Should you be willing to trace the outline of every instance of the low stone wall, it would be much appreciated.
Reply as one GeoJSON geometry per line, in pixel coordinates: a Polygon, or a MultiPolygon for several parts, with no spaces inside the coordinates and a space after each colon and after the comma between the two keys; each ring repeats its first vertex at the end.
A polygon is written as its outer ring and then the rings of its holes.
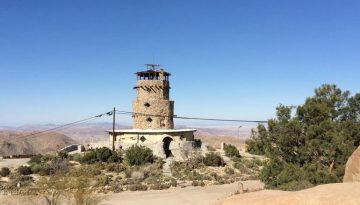
{"type": "MultiPolygon", "coordinates": [[[[194,148],[193,143],[193,141],[172,141],[170,144],[169,148],[172,154],[175,161],[182,161],[187,159],[191,157],[192,152],[194,148]]],[[[140,143],[139,145],[145,146],[151,149],[152,150],[154,155],[165,159],[166,157],[163,145],[165,144],[161,141],[154,143],[140,143]]],[[[125,150],[134,145],[134,143],[121,143],[117,142],[115,147],[120,147],[124,150],[125,150]]]]}

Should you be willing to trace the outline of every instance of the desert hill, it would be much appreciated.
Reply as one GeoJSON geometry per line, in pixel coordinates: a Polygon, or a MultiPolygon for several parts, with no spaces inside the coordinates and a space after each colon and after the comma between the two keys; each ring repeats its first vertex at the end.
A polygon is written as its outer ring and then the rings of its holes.
{"type": "Polygon", "coordinates": [[[22,132],[4,131],[0,131],[0,156],[16,155],[23,154],[43,154],[48,152],[55,151],[60,148],[64,147],[68,145],[76,143],[77,142],[66,135],[54,132],[50,132],[26,137],[22,137],[31,134],[31,132],[22,132]]]}
{"type": "MultiPolygon", "coordinates": [[[[243,125],[239,130],[238,125],[228,126],[187,126],[181,125],[176,127],[177,129],[196,128],[195,136],[199,138],[205,138],[209,142],[209,146],[214,144],[219,145],[221,141],[229,141],[227,138],[235,139],[236,138],[243,141],[249,137],[251,133],[251,129],[256,128],[256,124],[252,125],[243,125]]],[[[84,123],[71,127],[67,127],[63,129],[56,130],[57,133],[63,134],[71,138],[80,143],[90,143],[95,141],[99,141],[108,140],[108,134],[106,130],[112,129],[112,123],[84,123]]],[[[52,124],[45,124],[43,125],[26,125],[15,127],[0,127],[0,132],[5,130],[10,131],[20,131],[25,132],[36,131],[50,129],[60,125],[52,124]]],[[[116,124],[116,129],[131,129],[131,126],[127,126],[116,124]]],[[[238,144],[238,140],[235,140],[234,144],[238,144]]]]}

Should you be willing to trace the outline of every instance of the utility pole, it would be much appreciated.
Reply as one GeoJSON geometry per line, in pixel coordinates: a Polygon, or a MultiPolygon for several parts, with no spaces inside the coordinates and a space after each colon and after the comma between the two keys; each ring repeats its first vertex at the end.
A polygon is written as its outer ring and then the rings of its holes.
{"type": "Polygon", "coordinates": [[[113,132],[112,139],[113,137],[112,144],[112,150],[115,151],[115,138],[116,140],[115,135],[115,112],[116,110],[114,106],[113,110],[113,114],[112,112],[113,116],[113,132]]]}
{"type": "Polygon", "coordinates": [[[242,126],[238,126],[238,138],[240,138],[240,128],[242,128],[242,126]]]}

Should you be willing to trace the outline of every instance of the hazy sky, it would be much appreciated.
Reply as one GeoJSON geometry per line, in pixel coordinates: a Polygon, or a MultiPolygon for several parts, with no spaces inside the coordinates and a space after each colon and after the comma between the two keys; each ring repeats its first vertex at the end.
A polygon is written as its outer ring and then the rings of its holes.
{"type": "Polygon", "coordinates": [[[280,104],[297,105],[303,102],[306,97],[312,95],[314,89],[324,83],[335,83],[341,88],[355,93],[360,91],[360,1],[305,0],[301,1],[242,0],[226,1],[194,0],[189,1],[181,0],[108,1],[24,0],[0,0],[0,125],[14,125],[32,123],[57,123],[70,122],[110,110],[115,106],[118,110],[131,110],[131,103],[135,95],[133,88],[136,79],[134,73],[143,69],[145,63],[158,63],[171,73],[171,97],[175,102],[175,113],[182,116],[215,117],[254,120],[265,120],[274,116],[276,106],[280,104]]]}

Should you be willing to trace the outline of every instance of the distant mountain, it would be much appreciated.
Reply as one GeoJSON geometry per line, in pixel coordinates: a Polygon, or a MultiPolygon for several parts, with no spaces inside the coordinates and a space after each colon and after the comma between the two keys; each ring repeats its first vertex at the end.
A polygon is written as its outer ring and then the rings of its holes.
{"type": "MultiPolygon", "coordinates": [[[[104,141],[108,140],[108,135],[107,130],[112,129],[112,123],[86,123],[60,129],[53,130],[59,133],[69,137],[74,140],[80,143],[89,143],[99,141],[104,141]]],[[[237,126],[197,126],[193,127],[191,126],[176,126],[177,129],[183,129],[192,128],[197,129],[194,136],[203,137],[231,137],[238,138],[243,141],[245,139],[249,137],[251,133],[251,129],[255,128],[255,125],[247,125],[240,128],[237,126]]],[[[16,127],[3,127],[3,130],[8,130],[14,132],[30,132],[41,131],[54,128],[60,125],[56,124],[46,124],[42,125],[27,125],[16,127]]],[[[117,124],[115,129],[128,129],[132,126],[125,126],[117,124]]]]}
{"type": "MultiPolygon", "coordinates": [[[[108,138],[107,130],[112,129],[112,123],[83,123],[85,124],[80,124],[73,126],[66,127],[59,129],[53,130],[59,133],[63,134],[71,138],[80,143],[85,143],[102,140],[107,140],[108,138]]],[[[19,132],[27,132],[31,131],[33,132],[46,130],[61,126],[61,124],[48,124],[38,125],[26,125],[15,127],[6,127],[4,130],[19,132]]],[[[116,124],[116,129],[120,129],[131,128],[129,127],[116,124]]]]}
{"type": "Polygon", "coordinates": [[[50,132],[31,136],[26,136],[34,132],[24,132],[4,131],[0,131],[0,156],[16,155],[23,154],[43,154],[48,152],[55,151],[68,145],[77,143],[76,141],[66,135],[54,132],[50,132]]]}

